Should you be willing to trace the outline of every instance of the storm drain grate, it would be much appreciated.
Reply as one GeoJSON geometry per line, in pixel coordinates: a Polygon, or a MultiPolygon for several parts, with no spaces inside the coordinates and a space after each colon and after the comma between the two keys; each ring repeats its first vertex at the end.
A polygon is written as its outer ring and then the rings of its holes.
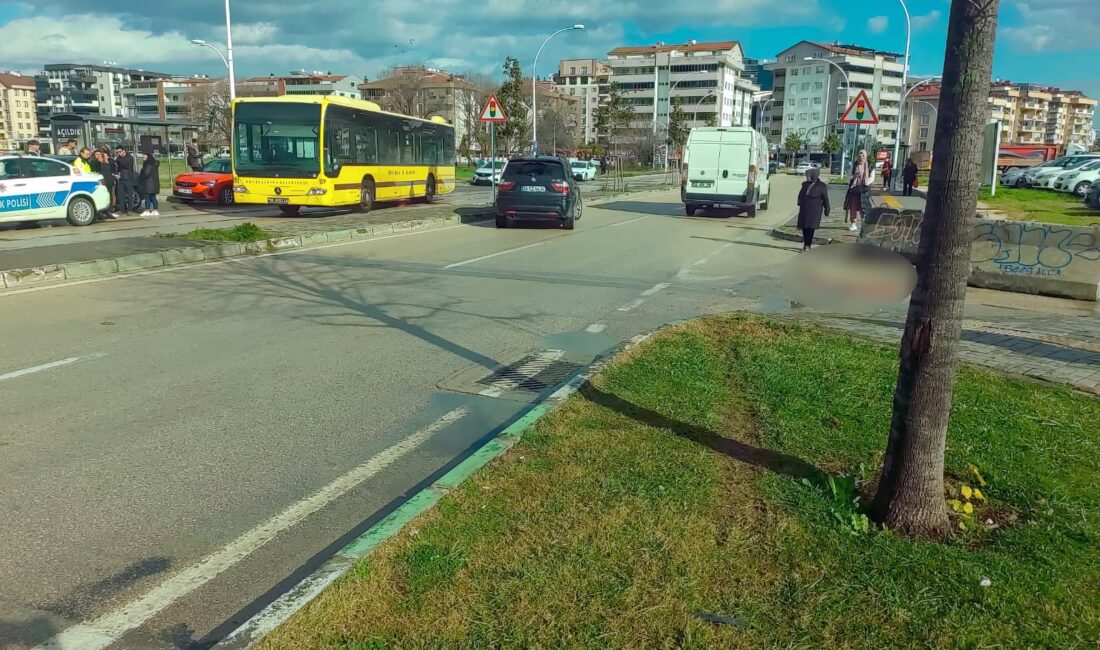
{"type": "Polygon", "coordinates": [[[476,383],[502,391],[521,390],[533,392],[539,392],[562,383],[582,366],[560,360],[565,352],[561,350],[545,350],[528,356],[501,368],[476,383]]]}

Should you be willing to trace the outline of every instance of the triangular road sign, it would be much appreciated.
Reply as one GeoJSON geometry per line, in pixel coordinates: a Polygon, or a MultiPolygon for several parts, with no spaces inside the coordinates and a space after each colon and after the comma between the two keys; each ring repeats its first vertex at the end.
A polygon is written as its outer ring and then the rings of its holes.
{"type": "Polygon", "coordinates": [[[500,106],[495,94],[491,94],[484,108],[481,113],[479,120],[485,122],[503,122],[507,120],[506,116],[500,106]]]}
{"type": "Polygon", "coordinates": [[[839,121],[845,124],[878,124],[879,120],[869,99],[865,90],[861,90],[848,107],[841,117],[839,121]]]}

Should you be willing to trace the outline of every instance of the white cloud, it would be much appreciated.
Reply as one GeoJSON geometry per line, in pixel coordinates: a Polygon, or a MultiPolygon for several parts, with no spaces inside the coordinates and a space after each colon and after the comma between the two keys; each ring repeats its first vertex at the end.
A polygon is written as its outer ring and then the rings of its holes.
{"type": "Polygon", "coordinates": [[[933,10],[927,14],[913,16],[911,20],[912,26],[914,30],[922,30],[938,22],[942,15],[939,10],[933,10]]]}
{"type": "Polygon", "coordinates": [[[1095,51],[1100,49],[1100,14],[1096,10],[1096,0],[1009,0],[1008,5],[1014,8],[1019,14],[1018,26],[1005,26],[1000,28],[1000,33],[1017,50],[1034,52],[1055,51],[1095,51]]]}
{"type": "Polygon", "coordinates": [[[874,34],[880,34],[885,32],[889,27],[889,18],[886,16],[876,16],[867,20],[867,29],[874,34]]]}

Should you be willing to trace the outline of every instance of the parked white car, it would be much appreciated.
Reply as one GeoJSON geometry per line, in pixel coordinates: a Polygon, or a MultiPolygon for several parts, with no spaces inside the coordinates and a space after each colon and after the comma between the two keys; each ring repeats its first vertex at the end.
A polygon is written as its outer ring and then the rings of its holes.
{"type": "Polygon", "coordinates": [[[1097,159],[1100,155],[1092,154],[1065,156],[1058,158],[1045,165],[1030,168],[1025,174],[1025,179],[1028,185],[1032,187],[1047,189],[1052,189],[1054,183],[1058,176],[1066,172],[1076,170],[1092,161],[1097,159]]]}
{"type": "Polygon", "coordinates": [[[63,219],[76,226],[85,226],[94,222],[98,213],[106,209],[110,203],[110,194],[102,183],[103,177],[95,173],[86,173],[58,160],[33,156],[0,156],[0,222],[20,222],[63,219]]]}
{"type": "Polygon", "coordinates": [[[1096,159],[1075,170],[1071,170],[1058,175],[1053,185],[1054,191],[1071,192],[1081,197],[1085,196],[1091,188],[1092,183],[1100,179],[1100,159],[1096,159]]]}
{"type": "Polygon", "coordinates": [[[490,185],[494,183],[495,176],[495,182],[499,185],[506,161],[499,161],[487,162],[482,166],[476,169],[470,182],[475,185],[490,185]]]}
{"type": "Polygon", "coordinates": [[[576,181],[594,181],[596,177],[598,167],[596,162],[589,160],[572,160],[570,163],[571,167],[571,171],[576,181]]]}

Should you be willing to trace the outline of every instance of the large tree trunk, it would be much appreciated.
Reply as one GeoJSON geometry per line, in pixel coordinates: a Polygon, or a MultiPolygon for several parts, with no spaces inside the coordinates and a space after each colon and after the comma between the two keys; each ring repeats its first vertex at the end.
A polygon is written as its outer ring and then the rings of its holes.
{"type": "Polygon", "coordinates": [[[873,513],[875,520],[908,535],[941,537],[949,527],[943,483],[945,445],[957,367],[972,236],[972,220],[975,214],[979,187],[977,161],[982,148],[999,0],[952,0],[933,162],[917,259],[918,282],[911,299],[901,345],[899,373],[894,397],[891,429],[873,513]]]}

